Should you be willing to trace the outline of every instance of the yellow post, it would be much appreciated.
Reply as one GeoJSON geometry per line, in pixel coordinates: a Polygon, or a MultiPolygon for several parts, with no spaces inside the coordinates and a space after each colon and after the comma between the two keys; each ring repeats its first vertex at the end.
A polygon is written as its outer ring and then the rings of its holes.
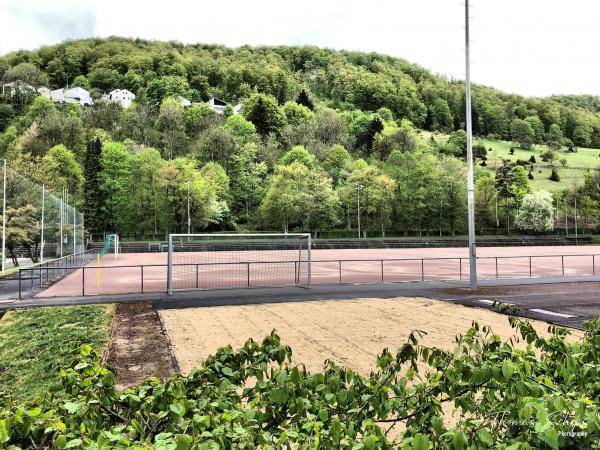
{"type": "Polygon", "coordinates": [[[100,288],[100,255],[98,252],[97,259],[97,288],[100,288]]]}

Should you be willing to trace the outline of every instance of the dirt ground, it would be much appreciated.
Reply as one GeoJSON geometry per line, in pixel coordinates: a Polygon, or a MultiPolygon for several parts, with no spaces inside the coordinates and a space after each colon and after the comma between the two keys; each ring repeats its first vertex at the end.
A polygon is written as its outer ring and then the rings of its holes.
{"type": "Polygon", "coordinates": [[[117,304],[114,313],[109,347],[105,355],[107,363],[116,371],[116,387],[120,390],[139,384],[144,378],[151,376],[166,378],[176,370],[173,366],[167,339],[163,332],[157,312],[147,303],[138,303],[136,304],[117,304]]]}
{"type": "MultiPolygon", "coordinates": [[[[394,351],[404,343],[412,330],[419,329],[428,333],[422,343],[448,350],[453,348],[455,335],[466,332],[474,320],[483,325],[491,325],[494,332],[506,339],[514,334],[507,317],[484,309],[466,307],[448,302],[419,298],[398,298],[394,299],[368,299],[320,301],[308,302],[195,308],[175,310],[160,310],[160,314],[170,340],[176,358],[182,372],[187,373],[220,347],[229,344],[238,349],[250,337],[259,340],[276,328],[283,342],[291,346],[295,363],[304,363],[310,371],[321,370],[324,361],[328,359],[366,375],[375,367],[376,357],[384,347],[394,351]]],[[[547,323],[531,321],[539,331],[546,332],[547,323]]]]}

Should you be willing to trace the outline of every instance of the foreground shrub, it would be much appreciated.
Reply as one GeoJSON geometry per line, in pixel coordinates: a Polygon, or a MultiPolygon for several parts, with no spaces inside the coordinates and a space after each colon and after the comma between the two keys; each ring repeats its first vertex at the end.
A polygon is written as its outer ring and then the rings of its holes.
{"type": "Polygon", "coordinates": [[[424,332],[415,331],[395,355],[385,349],[377,358],[377,367],[367,378],[327,361],[321,373],[309,373],[304,367],[292,364],[292,352],[274,332],[259,344],[250,339],[239,351],[225,346],[187,376],[175,376],[164,381],[149,377],[143,384],[119,394],[114,388],[114,372],[100,364],[97,353],[87,345],[80,347],[75,365],[59,372],[68,398],[57,398],[49,394],[30,404],[18,404],[5,394],[0,412],[0,446],[42,448],[79,448],[94,449],[134,447],[167,449],[272,448],[342,448],[357,449],[388,448],[426,449],[430,448],[473,449],[491,448],[520,449],[592,448],[598,444],[600,425],[598,402],[600,395],[600,317],[587,324],[584,338],[568,343],[566,329],[549,326],[550,338],[542,338],[527,321],[512,317],[508,319],[519,335],[504,342],[488,328],[474,323],[464,336],[458,336],[452,353],[418,344],[424,332]],[[452,404],[459,419],[451,426],[444,422],[443,404],[452,404]],[[390,426],[402,422],[403,430],[393,442],[389,435],[390,426]],[[420,371],[416,362],[426,363],[428,371],[420,371]]]}

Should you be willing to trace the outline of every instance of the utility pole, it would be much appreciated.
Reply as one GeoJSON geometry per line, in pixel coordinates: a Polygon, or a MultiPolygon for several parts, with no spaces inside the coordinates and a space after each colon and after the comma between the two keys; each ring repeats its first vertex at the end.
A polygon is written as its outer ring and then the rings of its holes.
{"type": "Polygon", "coordinates": [[[357,213],[358,233],[358,237],[360,240],[361,236],[361,232],[360,215],[360,191],[365,187],[361,184],[356,185],[357,197],[357,213]]]}
{"type": "Polygon", "coordinates": [[[6,247],[5,243],[6,239],[6,199],[7,177],[7,162],[4,158],[3,169],[3,205],[2,228],[2,261],[1,266],[2,271],[3,275],[5,271],[6,247]]]}
{"type": "Polygon", "coordinates": [[[495,206],[496,224],[496,233],[498,237],[499,231],[499,223],[498,204],[498,192],[496,188],[495,193],[495,206]]]}
{"type": "Polygon", "coordinates": [[[565,209],[565,229],[566,237],[568,237],[568,216],[567,203],[566,196],[564,201],[565,209]]]}
{"type": "Polygon", "coordinates": [[[40,249],[40,262],[43,263],[44,261],[44,249],[45,243],[44,236],[45,214],[45,186],[43,183],[42,188],[42,193],[41,222],[41,226],[40,249]]]}
{"type": "Polygon", "coordinates": [[[575,237],[577,240],[578,236],[578,232],[577,215],[577,196],[575,196],[574,199],[574,212],[575,230],[575,237]]]}
{"type": "Polygon", "coordinates": [[[187,233],[191,235],[191,223],[190,204],[190,183],[188,179],[187,188],[187,233]]]}
{"type": "Polygon", "coordinates": [[[466,123],[467,145],[467,184],[468,218],[469,263],[470,275],[470,288],[473,292],[477,290],[476,245],[475,238],[474,203],[473,161],[472,138],[471,90],[470,71],[470,50],[469,17],[469,0],[465,0],[465,57],[466,79],[466,123]]]}

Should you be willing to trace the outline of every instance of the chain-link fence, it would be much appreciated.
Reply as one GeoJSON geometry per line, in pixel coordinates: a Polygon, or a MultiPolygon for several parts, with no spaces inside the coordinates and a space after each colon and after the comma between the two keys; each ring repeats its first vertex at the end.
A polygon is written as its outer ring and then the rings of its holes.
{"type": "Polygon", "coordinates": [[[33,264],[82,252],[85,248],[84,217],[74,205],[73,196],[65,189],[58,193],[51,191],[10,167],[4,162],[2,169],[2,271],[13,267],[33,264]]]}

